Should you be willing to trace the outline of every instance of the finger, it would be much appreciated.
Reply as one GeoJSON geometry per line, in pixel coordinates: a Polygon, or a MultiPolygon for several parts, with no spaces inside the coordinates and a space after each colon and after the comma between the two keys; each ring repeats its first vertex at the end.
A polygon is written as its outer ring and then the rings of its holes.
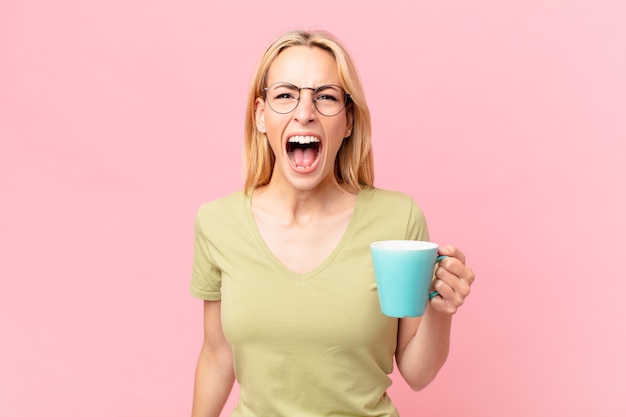
{"type": "Polygon", "coordinates": [[[436,279],[443,282],[450,287],[454,294],[450,294],[451,300],[456,300],[461,302],[470,294],[471,288],[471,283],[469,279],[462,278],[443,267],[438,267],[435,273],[436,279]]]}
{"type": "Polygon", "coordinates": [[[462,262],[461,263],[465,264],[465,255],[458,249],[455,246],[451,245],[445,245],[439,247],[439,251],[438,251],[440,255],[444,255],[458,259],[462,262]]]}
{"type": "Polygon", "coordinates": [[[432,289],[437,292],[439,297],[443,299],[449,299],[454,297],[454,290],[448,283],[443,280],[437,278],[433,281],[432,285],[432,289]]]}
{"type": "Polygon", "coordinates": [[[459,278],[466,280],[470,285],[474,280],[474,274],[472,270],[468,267],[463,264],[459,259],[455,258],[447,258],[439,262],[437,270],[444,269],[459,278]]]}
{"type": "Polygon", "coordinates": [[[454,314],[462,304],[464,300],[457,300],[457,296],[453,289],[446,283],[442,280],[436,279],[433,284],[433,288],[439,293],[436,297],[432,298],[430,301],[435,308],[439,311],[444,312],[448,314],[454,314]]]}

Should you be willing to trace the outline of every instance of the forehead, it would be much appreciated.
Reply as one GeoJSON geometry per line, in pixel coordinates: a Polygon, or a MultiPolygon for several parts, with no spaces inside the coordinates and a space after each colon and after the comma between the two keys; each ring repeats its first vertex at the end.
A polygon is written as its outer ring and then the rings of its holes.
{"type": "Polygon", "coordinates": [[[336,84],[340,85],[340,81],[336,61],[331,53],[319,47],[297,46],[292,46],[282,51],[274,60],[270,66],[267,75],[267,85],[277,82],[286,82],[300,86],[318,86],[324,84],[336,84]]]}

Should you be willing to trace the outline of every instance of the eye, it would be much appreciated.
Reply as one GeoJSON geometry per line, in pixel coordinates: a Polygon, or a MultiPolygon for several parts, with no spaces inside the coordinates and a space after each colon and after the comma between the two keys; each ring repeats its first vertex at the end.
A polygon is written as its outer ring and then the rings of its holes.
{"type": "Polygon", "coordinates": [[[342,94],[336,87],[332,86],[321,86],[316,92],[316,98],[315,96],[316,101],[340,101],[342,94]]]}
{"type": "Polygon", "coordinates": [[[316,100],[321,101],[338,101],[338,98],[332,95],[328,94],[321,94],[316,97],[316,100]]]}
{"type": "Polygon", "coordinates": [[[294,99],[296,98],[294,94],[293,93],[283,92],[276,92],[274,96],[276,97],[273,97],[277,100],[282,100],[280,99],[286,100],[284,99],[289,100],[294,99]]]}
{"type": "Polygon", "coordinates": [[[270,87],[269,93],[273,100],[279,100],[284,101],[293,100],[297,100],[299,95],[296,87],[289,84],[279,84],[274,86],[270,87]]]}

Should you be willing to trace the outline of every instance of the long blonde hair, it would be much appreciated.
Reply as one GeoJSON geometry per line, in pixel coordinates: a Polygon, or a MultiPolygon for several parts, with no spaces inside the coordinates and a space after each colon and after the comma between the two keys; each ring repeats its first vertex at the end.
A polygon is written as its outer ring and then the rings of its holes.
{"type": "Polygon", "coordinates": [[[308,32],[304,31],[291,31],[282,35],[271,44],[260,59],[250,90],[247,105],[245,125],[244,161],[245,175],[245,190],[248,191],[255,187],[269,183],[275,165],[275,157],[264,134],[257,130],[255,116],[255,99],[264,97],[264,89],[268,71],[275,58],[285,49],[294,46],[318,47],[331,53],[335,59],[342,87],[351,95],[345,111],[352,113],[353,119],[352,133],[343,142],[338,152],[335,164],[335,176],[339,183],[343,183],[355,191],[368,187],[373,187],[374,177],[371,143],[371,123],[370,114],[356,68],[348,52],[334,36],[327,32],[321,31],[308,32]]]}

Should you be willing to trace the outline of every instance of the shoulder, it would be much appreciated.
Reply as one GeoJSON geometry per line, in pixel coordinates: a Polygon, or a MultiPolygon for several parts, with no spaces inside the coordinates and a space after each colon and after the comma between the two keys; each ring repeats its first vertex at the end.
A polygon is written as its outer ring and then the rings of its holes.
{"type": "Polygon", "coordinates": [[[227,195],[202,203],[198,210],[198,217],[203,218],[211,217],[216,215],[225,214],[232,210],[241,208],[245,206],[246,194],[242,191],[238,191],[227,195]]]}
{"type": "Polygon", "coordinates": [[[375,228],[383,228],[387,230],[386,238],[428,240],[428,231],[425,216],[421,208],[415,201],[413,197],[405,193],[398,191],[375,188],[368,188],[360,191],[360,207],[359,214],[366,227],[375,228]]]}
{"type": "Polygon", "coordinates": [[[246,202],[246,195],[243,191],[239,191],[202,203],[197,211],[195,220],[197,228],[204,229],[219,229],[235,222],[240,222],[245,218],[246,202]]]}
{"type": "Polygon", "coordinates": [[[377,188],[367,188],[360,191],[363,200],[366,204],[371,205],[385,207],[389,209],[395,208],[400,209],[419,210],[419,207],[413,198],[413,197],[405,193],[399,191],[377,188]]]}

